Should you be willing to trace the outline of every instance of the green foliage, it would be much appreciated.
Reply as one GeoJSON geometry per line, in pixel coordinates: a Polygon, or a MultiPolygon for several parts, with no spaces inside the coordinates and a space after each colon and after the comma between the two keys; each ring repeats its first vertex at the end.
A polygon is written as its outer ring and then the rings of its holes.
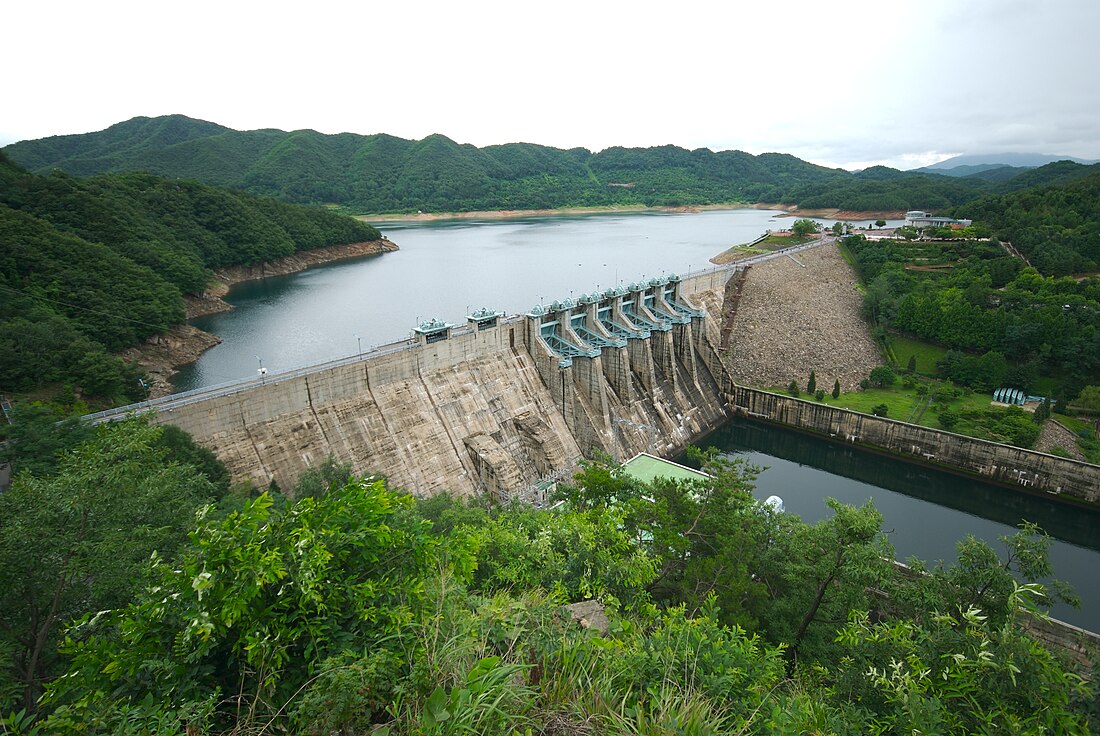
{"type": "Polygon", "coordinates": [[[291,493],[291,497],[297,500],[307,497],[319,497],[332,490],[347,484],[352,478],[351,463],[339,463],[331,453],[320,466],[312,467],[303,472],[297,480],[291,493]]]}
{"type": "Polygon", "coordinates": [[[35,476],[26,471],[16,476],[10,489],[0,497],[0,631],[4,642],[14,646],[13,679],[21,684],[23,708],[33,711],[43,682],[56,674],[61,663],[56,650],[59,630],[75,617],[125,604],[141,585],[146,562],[153,551],[169,555],[183,540],[198,505],[214,496],[213,486],[191,466],[166,463],[166,452],[158,443],[159,432],[141,419],[97,427],[95,436],[61,456],[53,475],[35,476]]]}
{"type": "Polygon", "coordinates": [[[640,483],[601,463],[589,464],[575,480],[576,485],[562,489],[562,497],[573,507],[590,510],[596,519],[617,517],[624,533],[642,547],[657,566],[645,583],[647,591],[660,601],[686,603],[692,610],[701,609],[710,594],[716,595],[725,623],[752,624],[765,591],[750,575],[758,559],[757,546],[767,521],[748,492],[757,470],[742,463],[730,463],[710,454],[702,457],[709,480],[687,483],[659,479],[651,484],[640,483]]]}
{"type": "Polygon", "coordinates": [[[623,528],[622,520],[617,514],[594,510],[564,512],[547,517],[531,510],[515,509],[509,513],[493,519],[483,519],[479,526],[464,528],[479,562],[470,585],[473,590],[488,593],[504,590],[523,590],[541,588],[564,600],[610,596],[628,601],[655,578],[655,561],[638,547],[629,530],[623,528]]]}
{"type": "Polygon", "coordinates": [[[796,398],[800,397],[800,389],[797,383],[792,380],[788,385],[787,390],[790,395],[796,398]]]}
{"type": "Polygon", "coordinates": [[[1096,270],[1100,259],[1100,223],[1096,215],[1096,203],[1100,198],[1100,173],[1093,167],[1089,176],[1067,183],[1037,187],[998,197],[986,197],[970,203],[964,207],[969,216],[989,224],[999,239],[1009,241],[1043,274],[1056,277],[1096,270]]]}
{"type": "Polygon", "coordinates": [[[1043,589],[1014,582],[1049,578],[1048,539],[1032,526],[1007,539],[1005,559],[972,538],[960,543],[958,566],[939,566],[920,578],[897,576],[881,531],[882,518],[870,503],[858,509],[830,500],[831,517],[812,526],[756,503],[749,494],[752,470],[705,453],[696,457],[713,476],[707,481],[638,483],[610,464],[590,463],[561,494],[567,504],[554,510],[493,506],[484,500],[415,499],[389,491],[383,481],[351,481],[278,508],[265,493],[231,514],[205,513],[175,559],[156,556],[145,565],[151,585],[130,587],[121,601],[93,609],[67,632],[65,651],[73,657],[66,676],[53,682],[47,698],[48,720],[36,723],[17,713],[3,719],[12,733],[368,733],[397,735],[491,733],[862,733],[912,727],[947,733],[970,732],[991,719],[1075,734],[1093,691],[1011,625],[1024,591],[1034,597],[1043,589]],[[591,594],[603,600],[607,629],[579,627],[559,605],[591,594]]]}
{"type": "Polygon", "coordinates": [[[24,472],[40,478],[56,474],[62,455],[94,437],[95,430],[75,417],[67,417],[55,407],[37,404],[15,404],[11,411],[11,423],[2,428],[4,443],[0,445],[0,464],[10,464],[14,475],[24,472]]]}
{"type": "Polygon", "coordinates": [[[889,410],[889,406],[884,403],[876,405],[872,409],[872,414],[876,416],[883,417],[888,416],[889,410]]]}
{"type": "Polygon", "coordinates": [[[135,370],[109,354],[184,321],[182,293],[199,293],[205,288],[212,268],[253,263],[288,255],[302,249],[377,239],[378,232],[366,224],[318,209],[303,208],[185,181],[163,179],[145,174],[126,174],[79,179],[58,172],[40,177],[21,170],[0,153],[0,357],[0,384],[8,391],[30,391],[60,381],[74,381],[84,394],[111,400],[144,399],[135,370]]]}
{"type": "Polygon", "coordinates": [[[839,398],[841,392],[841,388],[840,384],[839,379],[835,379],[834,386],[831,395],[834,399],[839,398]]]}
{"type": "Polygon", "coordinates": [[[1090,385],[1084,387],[1073,401],[1072,405],[1079,411],[1093,415],[1100,415],[1100,385],[1090,385]]]}
{"type": "Polygon", "coordinates": [[[869,375],[869,380],[872,386],[879,388],[884,388],[892,385],[896,382],[897,377],[893,370],[888,366],[883,365],[872,369],[869,375]]]}
{"type": "Polygon", "coordinates": [[[806,393],[813,394],[817,391],[816,376],[814,370],[811,369],[807,384],[806,393]]]}
{"type": "Polygon", "coordinates": [[[811,234],[821,231],[821,226],[813,221],[808,219],[797,219],[792,225],[790,229],[796,237],[805,237],[811,234]]]}
{"type": "MultiPolygon", "coordinates": [[[[923,624],[902,620],[871,624],[866,614],[855,614],[838,638],[851,662],[837,689],[856,704],[873,712],[871,727],[875,732],[967,734],[978,733],[1090,733],[1086,720],[1071,710],[1074,699],[1091,696],[1091,688],[1079,677],[1059,669],[1051,652],[1009,623],[998,625],[989,621],[980,609],[972,607],[931,615],[923,624]]],[[[1013,590],[1015,599],[1029,595],[1033,590],[1027,586],[1013,590]]]]}
{"type": "Polygon", "coordinates": [[[849,506],[830,498],[825,501],[834,514],[813,526],[802,524],[784,513],[777,517],[765,551],[761,577],[766,583],[769,593],[766,611],[762,619],[767,622],[766,630],[771,641],[788,643],[792,656],[828,659],[836,629],[835,622],[842,621],[850,610],[867,610],[871,605],[868,589],[880,585],[892,575],[892,551],[881,530],[883,518],[870,501],[860,508],[849,506]]]}
{"type": "Polygon", "coordinates": [[[125,699],[151,697],[169,714],[188,703],[202,703],[221,694],[239,694],[247,711],[269,717],[315,676],[320,662],[349,650],[380,648],[418,615],[423,599],[424,576],[438,563],[437,543],[423,523],[396,524],[406,518],[396,512],[411,505],[411,498],[398,496],[377,483],[351,483],[320,498],[305,498],[279,513],[266,493],[225,518],[202,520],[179,564],[155,561],[151,571],[157,591],[127,607],[92,617],[71,631],[65,649],[75,660],[69,676],[54,683],[48,700],[68,717],[107,724],[125,699]],[[113,684],[109,691],[100,687],[104,678],[113,684]]]}
{"type": "MultiPolygon", "coordinates": [[[[1021,383],[1035,384],[1040,375],[1056,376],[1059,384],[1073,393],[1100,375],[1100,282],[1093,278],[1082,279],[1047,277],[1008,256],[993,242],[908,243],[891,241],[871,242],[860,236],[844,238],[844,248],[851,253],[865,285],[864,315],[877,323],[957,351],[949,373],[958,381],[990,391],[1009,376],[1021,383]]],[[[917,359],[927,363],[924,349],[917,359]]]]}
{"type": "Polygon", "coordinates": [[[939,411],[937,416],[939,424],[942,428],[948,431],[952,431],[958,424],[960,417],[958,412],[951,409],[944,409],[939,411]]]}
{"type": "Polygon", "coordinates": [[[165,425],[160,428],[160,434],[156,444],[166,450],[165,461],[191,466],[205,476],[215,490],[218,499],[228,491],[230,478],[228,470],[222,461],[210,450],[194,442],[190,434],[174,425],[165,425]]]}
{"type": "Polygon", "coordinates": [[[825,393],[824,389],[818,389],[814,394],[816,401],[823,401],[825,397],[825,393]]]}
{"type": "Polygon", "coordinates": [[[970,356],[958,351],[948,351],[936,364],[937,370],[941,376],[983,392],[990,392],[1003,385],[1008,371],[1008,366],[1003,355],[995,351],[990,351],[980,356],[970,356]]]}

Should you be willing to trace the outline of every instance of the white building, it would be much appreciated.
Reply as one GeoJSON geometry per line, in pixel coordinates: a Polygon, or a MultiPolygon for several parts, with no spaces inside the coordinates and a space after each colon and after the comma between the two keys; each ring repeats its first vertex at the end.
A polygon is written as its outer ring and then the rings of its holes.
{"type": "Polygon", "coordinates": [[[945,217],[935,216],[923,211],[914,210],[906,212],[905,219],[905,225],[920,228],[932,227],[933,228],[943,228],[958,225],[964,227],[968,227],[972,224],[972,220],[966,219],[957,219],[945,217]]]}

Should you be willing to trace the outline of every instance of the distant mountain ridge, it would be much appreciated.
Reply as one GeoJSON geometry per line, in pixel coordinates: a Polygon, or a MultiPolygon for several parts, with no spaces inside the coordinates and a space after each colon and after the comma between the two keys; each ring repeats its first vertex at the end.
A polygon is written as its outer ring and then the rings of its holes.
{"type": "Polygon", "coordinates": [[[1083,165],[1100,164],[1100,160],[1088,160],[1070,156],[1020,152],[1018,153],[981,154],[966,154],[957,156],[923,167],[911,170],[911,173],[926,172],[953,176],[964,177],[1002,168],[1019,169],[1037,168],[1054,162],[1067,161],[1083,165]]]}
{"type": "Polygon", "coordinates": [[[527,143],[514,143],[477,148],[435,133],[421,140],[408,140],[385,134],[322,134],[312,130],[285,131],[270,129],[239,131],[179,114],[154,118],[138,117],[92,133],[18,142],[2,149],[15,161],[38,174],[59,168],[72,175],[144,171],[306,204],[334,204],[360,212],[436,212],[511,209],[549,209],[590,206],[684,206],[733,202],[787,203],[806,208],[833,208],[856,211],[937,210],[970,201],[984,194],[1014,191],[1014,180],[1003,172],[985,177],[944,176],[940,171],[905,172],[878,166],[856,173],[822,167],[783,153],[748,154],[742,151],[689,150],[671,145],[646,148],[612,147],[596,153],[580,148],[567,150],[527,143]]]}

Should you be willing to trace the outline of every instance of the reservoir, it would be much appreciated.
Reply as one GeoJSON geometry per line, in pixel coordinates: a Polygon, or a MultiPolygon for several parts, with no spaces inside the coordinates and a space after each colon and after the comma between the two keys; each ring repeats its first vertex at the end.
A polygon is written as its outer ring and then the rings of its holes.
{"type": "Polygon", "coordinates": [[[379,229],[401,248],[396,252],[329,264],[296,274],[243,283],[233,288],[227,299],[236,310],[193,320],[194,325],[225,340],[175,376],[174,385],[181,391],[255,376],[260,364],[273,372],[352,355],[373,345],[403,340],[420,321],[435,318],[462,325],[470,311],[483,307],[511,314],[526,313],[533,306],[655,276],[711,267],[708,259],[734,245],[750,242],[766,231],[789,227],[793,220],[773,211],[747,209],[678,214],[660,213],[606,214],[478,221],[470,220],[380,224],[379,229]]]}
{"type": "MultiPolygon", "coordinates": [[[[259,365],[276,372],[351,355],[375,345],[406,339],[417,322],[436,317],[461,325],[470,311],[484,306],[511,314],[527,312],[532,306],[666,273],[683,273],[709,267],[708,259],[726,248],[755,239],[767,229],[779,230],[793,222],[771,211],[729,210],[684,214],[642,213],[477,221],[468,220],[421,223],[385,223],[379,228],[402,249],[397,252],[330,264],[292,275],[239,284],[226,298],[236,310],[195,320],[193,324],[225,340],[176,377],[177,390],[186,390],[256,375],[259,365]]],[[[885,518],[884,524],[899,560],[914,555],[926,560],[954,562],[954,543],[969,533],[986,540],[1000,553],[999,536],[1012,534],[1020,520],[1035,521],[1056,539],[1050,551],[1057,576],[1068,581],[1085,602],[1082,610],[1055,607],[1057,618],[1100,632],[1100,513],[1079,510],[772,427],[751,423],[732,423],[703,441],[766,468],[756,481],[758,496],[780,495],[788,510],[811,522],[825,515],[824,498],[831,496],[858,506],[871,497],[885,518]]]]}

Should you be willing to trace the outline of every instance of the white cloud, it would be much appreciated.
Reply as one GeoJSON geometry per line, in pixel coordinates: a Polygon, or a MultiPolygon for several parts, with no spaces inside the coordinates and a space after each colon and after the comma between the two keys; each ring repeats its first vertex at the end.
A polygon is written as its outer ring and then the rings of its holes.
{"type": "Polygon", "coordinates": [[[505,2],[372,4],[323,1],[306,4],[197,1],[183,6],[135,2],[23,3],[5,10],[6,38],[0,56],[6,74],[5,113],[0,121],[0,142],[99,129],[136,115],[185,114],[236,128],[311,128],[326,132],[388,133],[414,139],[436,131],[475,145],[520,141],[597,150],[612,145],[661,145],[787,152],[819,162],[857,167],[873,162],[926,161],[940,152],[1030,150],[1100,158],[1095,122],[1100,116],[1093,74],[1100,65],[1100,49],[1089,36],[1100,23],[1100,4],[1092,0],[1049,0],[1043,4],[1010,0],[855,2],[730,3],[564,2],[545,4],[505,2]]]}

